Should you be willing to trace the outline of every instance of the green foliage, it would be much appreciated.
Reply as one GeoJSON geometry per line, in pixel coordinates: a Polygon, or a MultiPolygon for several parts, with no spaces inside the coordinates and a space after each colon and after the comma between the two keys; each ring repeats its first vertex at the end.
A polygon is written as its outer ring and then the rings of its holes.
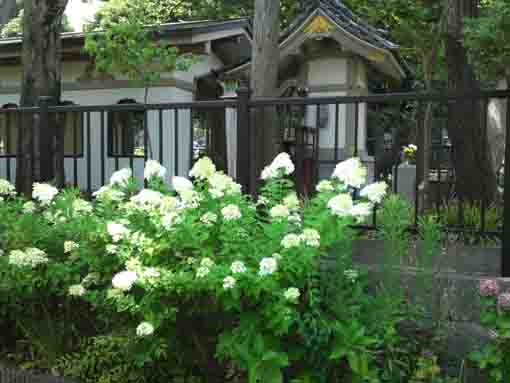
{"type": "Polygon", "coordinates": [[[475,19],[467,19],[464,34],[464,44],[468,50],[470,60],[481,75],[490,80],[497,80],[510,77],[510,3],[505,0],[490,0],[482,10],[482,15],[475,19]]]}
{"type": "Polygon", "coordinates": [[[146,26],[152,21],[157,21],[151,18],[147,20],[137,13],[135,8],[132,13],[127,14],[126,18],[119,19],[117,23],[112,22],[106,25],[103,32],[87,34],[84,50],[94,58],[97,72],[126,75],[130,80],[137,81],[147,87],[152,82],[159,80],[163,71],[170,72],[176,70],[187,70],[194,60],[190,55],[179,55],[178,49],[170,45],[170,42],[154,38],[155,29],[146,26]]]}
{"type": "MultiPolygon", "coordinates": [[[[0,37],[5,38],[10,37],[14,37],[22,35],[23,31],[23,10],[21,10],[18,15],[12,19],[0,29],[0,37]]],[[[62,22],[62,32],[72,32],[73,30],[67,17],[64,15],[62,22]]]]}
{"type": "MultiPolygon", "coordinates": [[[[189,21],[194,20],[218,20],[242,17],[249,17],[253,15],[254,2],[250,0],[131,0],[109,0],[97,13],[93,22],[90,24],[89,29],[107,29],[112,25],[122,23],[129,19],[131,14],[135,13],[139,15],[147,25],[155,25],[164,23],[177,22],[183,20],[189,21]]],[[[281,17],[282,27],[284,27],[292,21],[297,11],[297,2],[294,0],[281,0],[281,17]]]]}
{"type": "Polygon", "coordinates": [[[378,216],[380,230],[378,234],[379,238],[384,240],[384,255],[381,259],[381,268],[384,274],[383,286],[382,287],[390,297],[402,297],[401,284],[398,278],[398,267],[402,265],[408,254],[410,243],[409,229],[411,225],[411,218],[412,216],[410,204],[398,195],[390,195],[384,202],[378,216]]]}
{"type": "Polygon", "coordinates": [[[508,292],[499,296],[500,302],[498,302],[498,294],[492,294],[481,298],[482,302],[481,321],[482,325],[490,332],[491,340],[485,346],[471,354],[471,358],[479,368],[488,372],[489,376],[489,382],[494,383],[507,382],[510,374],[510,293],[508,292]]]}

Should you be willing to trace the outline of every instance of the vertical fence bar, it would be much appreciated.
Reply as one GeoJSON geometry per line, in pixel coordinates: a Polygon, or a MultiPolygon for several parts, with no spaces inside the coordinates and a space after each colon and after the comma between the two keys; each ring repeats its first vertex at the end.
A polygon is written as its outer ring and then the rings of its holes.
{"type": "MultiPolygon", "coordinates": [[[[79,115],[81,119],[82,118],[80,112],[76,113],[72,113],[73,119],[73,184],[76,189],[78,186],[78,130],[78,117],[79,115]]],[[[83,143],[83,133],[82,135],[82,145],[83,143]]],[[[82,149],[83,151],[83,146],[82,149]]]]}
{"type": "Polygon", "coordinates": [[[86,112],[86,116],[87,122],[86,120],[87,134],[87,187],[87,191],[90,197],[91,193],[92,195],[91,174],[91,170],[92,172],[91,165],[91,120],[90,113],[92,112],[86,112]]]}
{"type": "Polygon", "coordinates": [[[312,185],[314,185],[318,183],[319,168],[319,157],[320,143],[319,145],[320,137],[320,118],[321,116],[320,105],[316,105],[316,126],[315,133],[314,157],[313,172],[312,181],[312,185]]]}
{"type": "Polygon", "coordinates": [[[502,276],[506,278],[510,278],[510,134],[508,134],[510,131],[510,96],[505,99],[507,103],[506,120],[506,130],[507,132],[505,139],[505,165],[504,170],[505,174],[504,183],[504,219],[503,228],[502,245],[501,264],[502,276]]]}
{"type": "Polygon", "coordinates": [[[358,144],[359,124],[359,104],[357,101],[355,104],[355,114],[354,125],[355,130],[354,139],[354,157],[358,157],[358,144]]]}
{"type": "Polygon", "coordinates": [[[335,151],[334,156],[334,160],[336,164],[339,160],[338,156],[339,146],[339,140],[338,136],[339,132],[339,103],[336,103],[335,106],[335,138],[334,149],[335,151]]]}
{"type": "Polygon", "coordinates": [[[189,153],[189,166],[190,170],[193,165],[194,155],[194,138],[193,119],[193,110],[194,109],[190,108],[190,121],[189,128],[190,134],[189,153]]]}
{"type": "MultiPolygon", "coordinates": [[[[144,164],[143,168],[145,171],[145,167],[149,157],[149,140],[148,119],[148,115],[149,111],[148,109],[144,115],[144,127],[143,125],[144,133],[144,164]]],[[[145,174],[143,174],[144,182],[144,187],[147,188],[148,186],[147,180],[145,178],[145,174]]],[[[151,154],[151,159],[152,157],[152,152],[151,154]]]]}
{"type": "Polygon", "coordinates": [[[51,101],[51,97],[40,97],[39,100],[40,111],[38,128],[39,150],[34,150],[34,154],[38,152],[39,158],[39,171],[40,181],[44,182],[51,181],[54,176],[53,171],[54,167],[53,160],[54,146],[53,148],[54,134],[53,126],[50,126],[49,121],[49,113],[48,108],[51,101]]]}
{"type": "MultiPolygon", "coordinates": [[[[482,103],[483,107],[482,119],[482,134],[484,145],[484,151],[486,151],[487,155],[491,155],[487,152],[490,150],[488,143],[487,129],[488,111],[489,98],[484,98],[482,103]]],[[[480,234],[482,237],[485,232],[486,228],[486,201],[484,197],[480,202],[480,234]]],[[[484,187],[486,186],[482,185],[484,187]]]]}
{"type": "Polygon", "coordinates": [[[24,114],[22,111],[18,111],[17,126],[18,136],[17,140],[18,140],[16,147],[16,175],[20,168],[20,164],[23,162],[26,169],[26,164],[24,163],[26,160],[25,146],[24,140],[25,136],[24,127],[24,114]]]}
{"type": "Polygon", "coordinates": [[[163,166],[163,110],[159,108],[158,113],[159,141],[159,161],[163,166]]]}
{"type": "Polygon", "coordinates": [[[100,119],[101,117],[100,131],[101,137],[100,141],[101,159],[101,185],[99,186],[104,186],[105,184],[106,179],[105,174],[105,125],[104,118],[105,120],[105,112],[103,109],[101,112],[100,119]]]}
{"type": "Polygon", "coordinates": [[[179,175],[179,142],[178,144],[179,138],[179,118],[178,109],[174,109],[174,175],[177,176],[179,175]]]}
{"type": "Polygon", "coordinates": [[[10,132],[11,128],[11,116],[9,112],[7,112],[5,121],[6,121],[5,129],[6,131],[6,137],[5,152],[4,152],[7,157],[6,158],[6,173],[7,179],[10,183],[11,181],[11,164],[10,160],[11,152],[11,136],[10,132]]]}
{"type": "Polygon", "coordinates": [[[249,162],[255,162],[255,152],[251,152],[250,137],[250,109],[249,107],[250,91],[248,87],[245,83],[242,83],[237,92],[238,97],[237,114],[237,157],[236,176],[244,191],[253,191],[254,185],[250,185],[250,175],[252,168],[249,162]]]}

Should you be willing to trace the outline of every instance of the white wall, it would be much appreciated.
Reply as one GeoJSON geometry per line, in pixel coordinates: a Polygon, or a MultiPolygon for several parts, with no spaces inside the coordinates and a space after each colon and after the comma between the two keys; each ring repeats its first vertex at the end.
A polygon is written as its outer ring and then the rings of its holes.
{"type": "MultiPolygon", "coordinates": [[[[159,149],[161,140],[163,140],[163,165],[168,168],[168,179],[174,175],[187,175],[190,165],[190,120],[191,116],[189,110],[178,110],[179,119],[177,145],[178,152],[176,157],[175,150],[175,116],[173,110],[164,110],[163,115],[163,136],[159,132],[159,111],[149,111],[147,117],[149,134],[154,158],[159,160],[160,156],[159,149]]],[[[90,140],[91,189],[96,190],[102,185],[101,172],[101,115],[100,109],[90,113],[90,138],[87,134],[87,118],[84,119],[84,157],[77,159],[78,169],[77,175],[80,188],[84,190],[88,188],[87,180],[88,144],[90,140]]],[[[63,92],[62,99],[72,101],[80,105],[103,105],[116,104],[120,99],[130,98],[143,103],[145,89],[139,88],[130,88],[128,89],[109,89],[63,92]]],[[[175,88],[158,87],[150,89],[149,100],[150,104],[185,102],[192,101],[192,93],[175,88]]],[[[115,159],[108,158],[107,147],[107,135],[108,113],[104,112],[104,156],[105,160],[104,169],[107,180],[115,169],[115,159]]],[[[74,158],[65,158],[66,181],[73,184],[74,176],[74,158]]],[[[143,159],[135,159],[133,164],[135,173],[140,183],[143,179],[143,159]]],[[[0,95],[0,105],[10,102],[18,102],[18,95],[0,95]]],[[[0,178],[6,178],[7,159],[0,159],[0,178]]],[[[119,167],[129,167],[130,161],[126,158],[120,158],[119,167]]],[[[11,159],[11,177],[15,178],[15,159],[11,159]]]]}

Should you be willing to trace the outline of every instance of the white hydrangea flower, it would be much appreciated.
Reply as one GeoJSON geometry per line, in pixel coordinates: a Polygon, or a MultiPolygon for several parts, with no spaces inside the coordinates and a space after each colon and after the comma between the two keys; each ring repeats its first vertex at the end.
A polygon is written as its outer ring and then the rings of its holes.
{"type": "Polygon", "coordinates": [[[283,201],[283,202],[291,211],[295,211],[299,209],[300,207],[300,201],[296,193],[292,193],[285,197],[283,201]]]}
{"type": "Polygon", "coordinates": [[[40,202],[42,206],[46,206],[50,204],[58,193],[58,189],[48,184],[38,183],[34,183],[33,185],[32,198],[40,202]]]}
{"type": "Polygon", "coordinates": [[[116,253],[118,249],[118,246],[112,244],[108,244],[107,246],[106,244],[106,250],[107,254],[111,254],[111,255],[116,253]]]}
{"type": "Polygon", "coordinates": [[[48,263],[49,261],[47,254],[43,251],[37,248],[28,248],[24,250],[26,251],[16,250],[11,251],[8,257],[8,263],[13,266],[23,268],[35,268],[40,265],[48,263]]]}
{"type": "Polygon", "coordinates": [[[232,273],[237,274],[241,274],[246,272],[248,270],[242,261],[236,261],[232,263],[231,268],[232,273]]]}
{"type": "Polygon", "coordinates": [[[361,202],[363,203],[356,203],[351,210],[351,215],[357,218],[358,221],[362,221],[364,220],[371,215],[373,211],[373,207],[371,203],[361,202]]]}
{"type": "Polygon", "coordinates": [[[331,192],[335,190],[334,186],[332,182],[328,180],[323,180],[319,182],[316,187],[317,192],[331,192]]]}
{"type": "Polygon", "coordinates": [[[110,179],[110,185],[126,186],[131,178],[133,174],[132,175],[132,170],[129,168],[124,168],[113,173],[110,179]]]}
{"type": "Polygon", "coordinates": [[[145,337],[153,335],[154,331],[155,331],[154,327],[151,323],[147,322],[142,322],[137,326],[136,331],[136,335],[139,337],[145,337]]]}
{"type": "Polygon", "coordinates": [[[197,269],[196,277],[197,275],[197,278],[203,278],[209,274],[210,270],[210,268],[209,267],[201,266],[197,269]]]}
{"type": "Polygon", "coordinates": [[[280,261],[282,258],[281,254],[277,253],[275,253],[272,255],[272,259],[273,257],[276,261],[280,261]]]}
{"type": "Polygon", "coordinates": [[[123,225],[122,223],[111,222],[107,224],[107,229],[108,233],[112,238],[113,242],[119,242],[122,238],[126,237],[130,234],[130,230],[123,225]]]}
{"type": "Polygon", "coordinates": [[[160,192],[148,189],[142,189],[137,195],[133,196],[130,200],[137,205],[143,208],[153,207],[157,207],[161,205],[164,196],[160,192]]]}
{"type": "Polygon", "coordinates": [[[379,183],[374,183],[363,188],[360,193],[360,196],[368,198],[372,203],[380,204],[386,195],[388,186],[385,182],[377,182],[379,183]]]}
{"type": "Polygon", "coordinates": [[[70,241],[65,241],[64,244],[64,253],[66,254],[70,253],[74,250],[79,248],[79,246],[76,242],[70,241]]]}
{"type": "Polygon", "coordinates": [[[73,203],[73,209],[75,213],[79,213],[88,214],[92,212],[93,211],[93,207],[91,203],[82,199],[78,198],[73,203]]]}
{"type": "Polygon", "coordinates": [[[183,177],[180,177],[176,176],[172,178],[172,185],[175,191],[180,194],[186,191],[193,190],[193,183],[189,180],[183,177]]]}
{"type": "Polygon", "coordinates": [[[234,277],[230,276],[228,276],[224,278],[223,283],[223,288],[226,290],[231,289],[236,285],[237,281],[234,277]]]}
{"type": "Polygon", "coordinates": [[[25,202],[23,206],[23,213],[27,214],[31,214],[35,212],[36,210],[36,206],[34,202],[30,201],[26,202],[25,202]]]}
{"type": "Polygon", "coordinates": [[[299,289],[294,287],[290,287],[292,288],[288,288],[284,293],[284,298],[288,301],[289,301],[296,304],[301,294],[300,293],[299,289]]]}
{"type": "Polygon", "coordinates": [[[344,271],[344,276],[352,282],[355,283],[359,276],[359,272],[356,270],[352,269],[348,269],[344,271]]]}
{"type": "Polygon", "coordinates": [[[161,217],[161,224],[165,230],[172,230],[176,224],[177,224],[181,222],[181,218],[178,213],[174,212],[170,212],[165,214],[161,217]]]}
{"type": "Polygon", "coordinates": [[[203,258],[200,263],[200,266],[203,267],[212,268],[214,265],[214,261],[212,259],[208,258],[203,258]]]}
{"type": "Polygon", "coordinates": [[[226,193],[228,195],[235,194],[240,190],[231,177],[228,176],[220,172],[216,172],[208,178],[208,180],[210,187],[209,192],[214,199],[222,198],[226,193]]]}
{"type": "Polygon", "coordinates": [[[122,201],[125,197],[125,193],[117,189],[115,189],[110,186],[103,186],[97,191],[93,193],[93,197],[100,201],[111,201],[118,202],[122,201]]]}
{"type": "Polygon", "coordinates": [[[161,276],[161,272],[157,269],[153,267],[149,267],[147,268],[142,268],[141,272],[140,273],[140,278],[147,283],[152,285],[155,284],[160,277],[161,276]]]}
{"type": "Polygon", "coordinates": [[[159,179],[164,179],[167,173],[167,169],[163,166],[157,161],[153,160],[148,160],[146,163],[144,171],[144,179],[149,180],[154,177],[161,178],[159,179]]]}
{"type": "Polygon", "coordinates": [[[289,249],[295,247],[299,247],[301,244],[301,236],[294,234],[290,233],[292,234],[288,234],[282,239],[281,244],[285,249],[289,249]]]}
{"type": "Polygon", "coordinates": [[[314,229],[304,229],[302,236],[301,234],[301,239],[307,246],[314,247],[320,247],[320,235],[318,231],[314,229]]]}
{"type": "Polygon", "coordinates": [[[270,216],[273,218],[288,218],[290,214],[290,212],[289,208],[285,205],[277,205],[270,209],[270,216]]]}
{"type": "Polygon", "coordinates": [[[0,179],[0,196],[10,197],[14,197],[16,194],[15,187],[9,181],[2,179],[0,179]]]}
{"type": "Polygon", "coordinates": [[[194,190],[184,190],[180,192],[180,194],[181,199],[183,208],[188,208],[192,209],[198,207],[202,199],[199,193],[194,190]]]}
{"type": "Polygon", "coordinates": [[[236,205],[231,204],[223,208],[221,211],[223,218],[227,221],[236,220],[241,218],[242,216],[241,212],[238,206],[236,205]]]}
{"type": "Polygon", "coordinates": [[[73,285],[69,287],[68,291],[68,295],[73,296],[79,297],[83,296],[86,292],[86,290],[84,286],[80,284],[76,284],[78,285],[73,285]]]}
{"type": "Polygon", "coordinates": [[[216,223],[218,218],[217,215],[211,212],[207,212],[201,216],[200,221],[204,224],[208,226],[211,226],[215,224],[213,223],[216,223]]]}
{"type": "Polygon", "coordinates": [[[180,208],[181,205],[178,199],[174,197],[170,196],[164,196],[161,201],[159,209],[160,208],[160,213],[172,212],[180,208]]]}
{"type": "Polygon", "coordinates": [[[189,176],[195,178],[203,180],[207,179],[213,175],[216,171],[216,167],[209,157],[203,157],[198,160],[194,165],[189,174],[189,176]]]}
{"type": "Polygon", "coordinates": [[[352,197],[348,194],[340,194],[330,199],[328,203],[328,207],[332,212],[335,215],[342,217],[350,216],[353,206],[353,202],[352,197]]]}
{"type": "Polygon", "coordinates": [[[367,174],[367,170],[362,164],[359,158],[352,158],[338,164],[335,169],[333,173],[332,177],[337,179],[342,182],[346,185],[355,188],[359,189],[366,181],[367,174]]]}
{"type": "Polygon", "coordinates": [[[278,154],[271,164],[263,169],[261,176],[262,179],[265,180],[276,178],[280,176],[281,174],[286,175],[290,175],[294,172],[295,168],[290,156],[288,153],[283,152],[283,153],[278,154]]]}
{"type": "Polygon", "coordinates": [[[116,289],[123,291],[130,291],[134,283],[138,280],[138,276],[136,272],[132,271],[123,271],[117,274],[116,274],[112,280],[112,286],[116,289]]]}
{"type": "Polygon", "coordinates": [[[269,258],[264,258],[260,261],[259,266],[259,276],[264,276],[272,274],[276,272],[278,267],[276,258],[271,257],[267,257],[269,258]]]}

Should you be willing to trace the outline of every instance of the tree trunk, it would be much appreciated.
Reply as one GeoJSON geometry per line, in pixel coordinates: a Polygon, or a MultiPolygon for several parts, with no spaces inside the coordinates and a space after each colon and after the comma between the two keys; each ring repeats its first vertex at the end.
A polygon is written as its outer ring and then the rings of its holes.
{"type": "MultiPolygon", "coordinates": [[[[277,97],[278,82],[280,22],[280,0],[255,0],[254,34],[252,58],[251,85],[253,97],[277,97]]],[[[276,120],[276,110],[271,108],[259,108],[255,113],[254,119],[252,119],[252,128],[256,129],[257,143],[257,169],[260,173],[262,167],[270,163],[279,150],[280,134],[276,120]]]]}
{"type": "MultiPolygon", "coordinates": [[[[454,148],[453,161],[456,177],[456,192],[460,200],[474,202],[483,200],[487,202],[493,201],[496,195],[496,177],[492,164],[487,133],[485,129],[485,125],[483,109],[485,105],[479,100],[462,100],[449,105],[448,127],[451,140],[454,148]]],[[[477,16],[477,0],[448,0],[448,17],[446,57],[448,66],[448,81],[449,89],[458,92],[472,92],[480,89],[474,73],[468,61],[466,50],[462,43],[463,18],[477,16]]]]}
{"type": "MultiPolygon", "coordinates": [[[[61,88],[61,43],[60,36],[63,14],[68,0],[33,0],[24,2],[23,49],[22,53],[23,71],[21,99],[20,103],[22,107],[38,106],[40,96],[49,97],[48,105],[56,105],[60,102],[61,88]]],[[[55,159],[53,154],[57,148],[62,147],[62,142],[56,142],[56,137],[63,137],[63,134],[55,134],[56,119],[53,113],[49,115],[47,126],[41,126],[41,115],[33,115],[25,113],[23,119],[18,159],[16,183],[18,190],[26,195],[31,195],[32,180],[44,182],[53,180],[55,175],[55,168],[63,168],[63,162],[61,158],[55,159]]],[[[58,169],[59,177],[62,181],[62,169],[58,169]]]]}

